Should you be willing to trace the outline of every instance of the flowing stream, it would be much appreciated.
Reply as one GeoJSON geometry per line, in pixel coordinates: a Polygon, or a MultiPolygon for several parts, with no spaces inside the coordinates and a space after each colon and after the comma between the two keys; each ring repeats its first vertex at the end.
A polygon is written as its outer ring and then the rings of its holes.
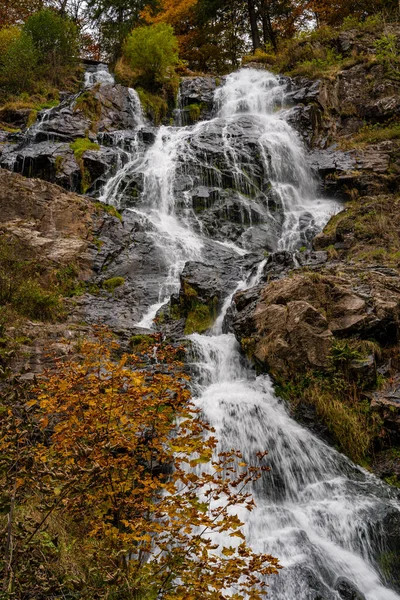
{"type": "Polygon", "coordinates": [[[260,254],[258,272],[244,273],[240,280],[231,282],[222,312],[209,335],[190,335],[196,402],[215,429],[221,450],[236,448],[251,462],[256,452],[268,450],[271,469],[255,485],[253,491],[257,506],[253,512],[242,515],[249,543],[255,550],[270,553],[278,557],[285,568],[268,582],[270,600],[399,600],[400,596],[389,588],[379,573],[379,555],[383,552],[382,523],[386,514],[400,510],[400,506],[389,487],[358,467],[290,418],[282,401],[275,394],[269,376],[257,377],[241,355],[233,334],[222,334],[222,320],[235,290],[255,285],[264,264],[262,260],[263,236],[267,234],[271,250],[294,250],[307,243],[339,207],[334,201],[318,198],[318,186],[308,166],[305,151],[297,134],[284,119],[285,88],[278,78],[267,72],[244,69],[227,77],[225,83],[215,92],[216,110],[214,118],[190,126],[160,127],[153,144],[146,152],[133,152],[130,161],[103,187],[102,200],[133,211],[150,238],[163,254],[165,266],[159,277],[159,298],[137,325],[149,328],[157,311],[172,293],[179,291],[179,275],[187,261],[211,262],[221,249],[239,258],[256,249],[260,254]],[[222,227],[212,235],[209,223],[201,219],[193,206],[199,197],[211,202],[205,190],[229,189],[235,200],[233,208],[239,224],[232,239],[231,231],[222,227]],[[127,202],[127,191],[134,183],[135,202],[127,202]]]}

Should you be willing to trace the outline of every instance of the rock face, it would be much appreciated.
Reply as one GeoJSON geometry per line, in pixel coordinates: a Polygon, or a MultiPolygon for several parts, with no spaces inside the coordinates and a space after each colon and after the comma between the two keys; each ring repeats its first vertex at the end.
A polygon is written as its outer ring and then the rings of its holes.
{"type": "Polygon", "coordinates": [[[91,242],[92,206],[88,199],[74,194],[67,193],[60,188],[39,180],[24,178],[0,168],[0,225],[2,232],[16,237],[28,247],[33,250],[38,260],[60,265],[68,265],[77,262],[87,276],[90,272],[91,257],[89,249],[91,242]]]}
{"type": "Polygon", "coordinates": [[[182,80],[180,87],[179,100],[179,117],[182,121],[182,124],[188,124],[195,123],[196,121],[210,118],[214,111],[214,93],[219,82],[213,77],[187,77],[182,80]]]}
{"type": "Polygon", "coordinates": [[[25,133],[9,136],[9,142],[3,145],[0,157],[0,166],[22,174],[28,177],[38,177],[58,184],[72,191],[96,191],[128,158],[128,153],[131,149],[129,142],[124,142],[120,148],[117,143],[125,137],[117,132],[137,129],[142,120],[140,105],[136,93],[128,88],[110,83],[100,83],[70,98],[67,98],[56,107],[41,112],[36,123],[29,128],[25,133]],[[90,150],[83,153],[82,158],[76,156],[71,145],[77,138],[103,142],[105,135],[109,135],[107,149],[102,146],[96,151],[90,150]]]}
{"type": "Polygon", "coordinates": [[[356,335],[361,338],[395,343],[398,335],[398,321],[400,314],[400,288],[394,293],[392,278],[376,271],[363,272],[348,270],[337,275],[334,268],[330,272],[325,270],[323,275],[317,271],[302,273],[273,282],[265,287],[238,293],[234,299],[234,310],[233,327],[238,338],[247,347],[251,346],[254,359],[270,371],[286,378],[293,373],[305,372],[310,369],[325,369],[329,367],[329,353],[335,337],[342,339],[356,335]]]}

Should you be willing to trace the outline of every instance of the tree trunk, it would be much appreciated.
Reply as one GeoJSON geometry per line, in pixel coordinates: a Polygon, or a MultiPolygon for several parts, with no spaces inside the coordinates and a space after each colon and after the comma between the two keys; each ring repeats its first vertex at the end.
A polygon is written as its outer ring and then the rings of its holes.
{"type": "Polygon", "coordinates": [[[275,52],[276,52],[277,48],[276,36],[272,26],[269,9],[269,5],[268,0],[262,0],[262,6],[261,13],[263,28],[263,37],[265,45],[270,41],[271,43],[275,52]]]}
{"type": "Polygon", "coordinates": [[[248,0],[248,6],[249,16],[251,28],[251,34],[252,38],[253,50],[254,51],[261,47],[260,37],[259,34],[257,21],[257,17],[254,0],[248,0]]]}

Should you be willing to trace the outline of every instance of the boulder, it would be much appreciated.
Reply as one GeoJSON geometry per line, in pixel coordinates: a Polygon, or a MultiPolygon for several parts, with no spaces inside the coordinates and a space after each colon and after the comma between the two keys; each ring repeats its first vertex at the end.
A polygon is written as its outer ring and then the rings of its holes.
{"type": "MultiPolygon", "coordinates": [[[[244,292],[238,292],[234,298],[232,326],[238,339],[247,349],[251,346],[253,359],[264,368],[283,377],[313,369],[318,370],[329,367],[329,353],[334,338],[350,337],[355,335],[364,339],[373,339],[382,343],[395,340],[398,332],[398,319],[400,315],[400,291],[394,292],[391,282],[391,278],[380,273],[370,273],[368,286],[362,274],[349,269],[337,275],[332,267],[328,272],[297,272],[290,278],[274,280],[269,285],[244,292]]],[[[361,365],[365,369],[376,369],[373,362],[361,365]]]]}
{"type": "Polygon", "coordinates": [[[179,99],[180,103],[179,110],[179,116],[184,124],[191,124],[201,119],[202,120],[210,118],[214,110],[214,95],[217,85],[216,78],[210,76],[198,77],[186,77],[181,81],[179,93],[179,99]]]}

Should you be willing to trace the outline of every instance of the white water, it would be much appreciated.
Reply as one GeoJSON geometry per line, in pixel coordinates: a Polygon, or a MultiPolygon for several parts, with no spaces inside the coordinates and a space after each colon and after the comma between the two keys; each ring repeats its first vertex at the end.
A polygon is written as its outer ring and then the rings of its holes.
{"type": "MultiPolygon", "coordinates": [[[[386,486],[358,468],[290,418],[282,402],[275,396],[271,380],[265,376],[257,377],[244,363],[233,335],[220,333],[224,314],[229,305],[235,286],[232,281],[231,294],[227,296],[222,312],[209,336],[191,335],[197,379],[194,384],[196,402],[216,431],[221,451],[237,447],[250,463],[256,452],[268,450],[271,470],[253,489],[257,507],[252,513],[242,514],[248,539],[254,550],[268,552],[278,557],[285,569],[269,581],[271,600],[333,600],[342,598],[335,589],[338,577],[346,577],[370,600],[400,600],[400,596],[383,585],[376,569],[371,538],[377,517],[389,506],[399,511],[386,486]]],[[[221,174],[206,153],[196,152],[196,146],[215,125],[222,129],[223,153],[246,210],[260,188],[250,163],[243,169],[243,155],[235,140],[235,132],[243,133],[243,129],[257,130],[257,147],[265,173],[284,216],[275,249],[292,249],[298,246],[302,228],[301,219],[306,211],[320,228],[338,208],[333,201],[318,199],[317,186],[308,167],[304,149],[297,135],[283,119],[280,109],[284,100],[284,89],[275,76],[261,71],[243,70],[228,77],[226,83],[215,95],[220,110],[214,120],[189,127],[161,127],[153,145],[144,156],[135,156],[106,186],[102,199],[119,206],[127,179],[141,176],[143,183],[141,197],[133,210],[165,257],[165,274],[160,277],[159,300],[137,324],[148,328],[164,300],[179,289],[179,274],[187,260],[204,260],[205,235],[193,212],[188,191],[197,182],[192,166],[198,167],[199,177],[221,181],[221,174]],[[189,180],[186,188],[176,190],[177,173],[189,180]]],[[[255,284],[264,266],[262,262],[255,276],[244,275],[235,288],[240,290],[255,284]]],[[[239,248],[228,239],[221,241],[241,254],[247,249],[244,242],[239,248]]],[[[264,206],[265,217],[274,220],[276,216],[264,206]]]]}
{"type": "Polygon", "coordinates": [[[114,79],[113,75],[109,71],[109,67],[105,64],[101,63],[94,66],[89,66],[86,71],[84,77],[84,87],[87,88],[91,87],[97,83],[107,83],[112,84],[114,83],[114,79]]]}

